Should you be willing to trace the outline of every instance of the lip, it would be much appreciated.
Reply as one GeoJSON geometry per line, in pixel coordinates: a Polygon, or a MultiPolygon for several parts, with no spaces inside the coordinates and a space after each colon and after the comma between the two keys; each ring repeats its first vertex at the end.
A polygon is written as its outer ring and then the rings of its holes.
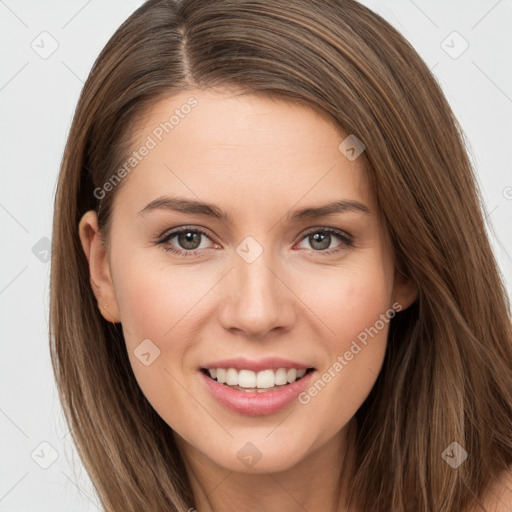
{"type": "MultiPolygon", "coordinates": [[[[245,416],[261,416],[273,414],[279,411],[292,403],[310,384],[313,375],[316,373],[316,369],[304,375],[301,379],[273,391],[268,391],[260,393],[256,392],[249,392],[233,389],[226,385],[217,382],[201,371],[198,372],[210,393],[220,404],[230,410],[245,416]]],[[[299,365],[298,368],[308,368],[303,365],[299,365]]],[[[246,366],[242,368],[251,369],[246,366]]],[[[235,369],[236,366],[229,366],[235,369]]],[[[271,367],[266,366],[267,369],[271,367]]]]}
{"type": "Polygon", "coordinates": [[[237,370],[248,369],[256,372],[268,369],[288,368],[305,369],[312,368],[314,365],[306,365],[293,361],[282,358],[274,357],[267,357],[256,360],[252,360],[241,357],[228,359],[212,362],[200,367],[204,369],[215,368],[233,368],[237,370]]]}

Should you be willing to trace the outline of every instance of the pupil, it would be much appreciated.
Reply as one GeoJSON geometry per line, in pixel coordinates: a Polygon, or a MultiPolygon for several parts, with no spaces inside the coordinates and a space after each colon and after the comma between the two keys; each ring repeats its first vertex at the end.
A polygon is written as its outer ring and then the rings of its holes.
{"type": "Polygon", "coordinates": [[[194,244],[194,237],[199,238],[197,233],[189,232],[185,232],[187,233],[181,233],[179,236],[179,242],[182,247],[188,249],[196,249],[199,245],[196,240],[194,244]]]}
{"type": "Polygon", "coordinates": [[[315,249],[325,249],[329,247],[330,243],[330,234],[321,234],[317,233],[312,236],[310,236],[310,240],[311,246],[315,249]],[[316,247],[315,248],[315,243],[316,243],[320,244],[316,247]]]}

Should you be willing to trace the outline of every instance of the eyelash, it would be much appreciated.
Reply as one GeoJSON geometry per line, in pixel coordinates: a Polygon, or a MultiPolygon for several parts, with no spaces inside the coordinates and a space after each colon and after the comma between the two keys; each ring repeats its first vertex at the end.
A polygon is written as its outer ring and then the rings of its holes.
{"type": "MultiPolygon", "coordinates": [[[[199,228],[183,226],[185,227],[174,230],[166,234],[157,241],[155,245],[162,245],[165,251],[173,253],[179,256],[188,257],[197,257],[202,250],[202,249],[187,250],[179,249],[173,246],[165,246],[170,240],[183,233],[191,232],[200,234],[211,240],[211,237],[203,230],[199,228]]],[[[306,232],[301,239],[301,242],[309,236],[309,235],[318,233],[334,235],[340,239],[342,243],[339,245],[348,248],[354,246],[354,240],[352,236],[340,230],[332,228],[323,227],[321,228],[314,228],[306,232]]],[[[344,249],[336,247],[336,248],[328,250],[319,250],[310,249],[308,250],[324,256],[329,256],[344,249]]]]}

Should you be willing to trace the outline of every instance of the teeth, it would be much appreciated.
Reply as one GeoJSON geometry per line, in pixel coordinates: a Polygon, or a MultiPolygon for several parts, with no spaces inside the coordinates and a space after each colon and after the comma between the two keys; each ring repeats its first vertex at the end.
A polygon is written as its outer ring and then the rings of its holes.
{"type": "MultiPolygon", "coordinates": [[[[238,385],[245,388],[255,388],[257,380],[255,372],[247,370],[241,370],[238,374],[238,385]]],[[[257,387],[262,387],[261,385],[257,387]]],[[[235,371],[237,370],[232,370],[235,371]]]]}
{"type": "Polygon", "coordinates": [[[238,374],[237,370],[233,368],[229,368],[226,372],[226,384],[234,386],[238,385],[238,374]]]}
{"type": "Polygon", "coordinates": [[[281,368],[276,371],[275,378],[275,384],[278,385],[283,385],[287,383],[287,371],[285,368],[281,368]]]}
{"type": "Polygon", "coordinates": [[[276,370],[269,369],[258,372],[245,369],[239,371],[233,368],[212,368],[207,370],[211,378],[215,379],[220,383],[247,389],[254,389],[263,390],[284,385],[288,383],[292,383],[301,378],[305,375],[307,369],[284,368],[280,368],[276,370]]]}
{"type": "MultiPolygon", "coordinates": [[[[222,368],[217,368],[219,369],[215,369],[212,371],[216,372],[216,377],[218,382],[223,384],[226,383],[226,370],[222,368]]],[[[212,378],[214,378],[213,375],[212,378]]]]}
{"type": "Polygon", "coordinates": [[[289,369],[287,373],[287,381],[290,383],[295,382],[295,381],[297,377],[297,370],[293,368],[291,369],[289,369]]]}
{"type": "MultiPolygon", "coordinates": [[[[259,371],[256,377],[256,387],[262,389],[267,389],[275,386],[275,376],[273,370],[269,369],[270,370],[259,371]]],[[[250,372],[253,373],[255,372],[250,372]]]]}

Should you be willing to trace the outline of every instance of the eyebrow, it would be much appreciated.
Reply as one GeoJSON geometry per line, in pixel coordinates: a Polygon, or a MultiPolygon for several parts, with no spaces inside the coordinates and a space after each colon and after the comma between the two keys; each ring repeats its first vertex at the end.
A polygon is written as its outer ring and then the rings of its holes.
{"type": "MultiPolygon", "coordinates": [[[[139,215],[143,215],[151,211],[162,209],[191,214],[195,214],[218,219],[226,223],[231,223],[232,220],[228,213],[219,208],[213,204],[189,199],[177,197],[163,196],[152,201],[139,212],[139,215]]],[[[338,200],[316,207],[310,207],[299,210],[291,211],[286,215],[287,221],[292,222],[320,217],[333,214],[347,212],[352,212],[368,214],[372,212],[366,204],[353,200],[338,200]]]]}

